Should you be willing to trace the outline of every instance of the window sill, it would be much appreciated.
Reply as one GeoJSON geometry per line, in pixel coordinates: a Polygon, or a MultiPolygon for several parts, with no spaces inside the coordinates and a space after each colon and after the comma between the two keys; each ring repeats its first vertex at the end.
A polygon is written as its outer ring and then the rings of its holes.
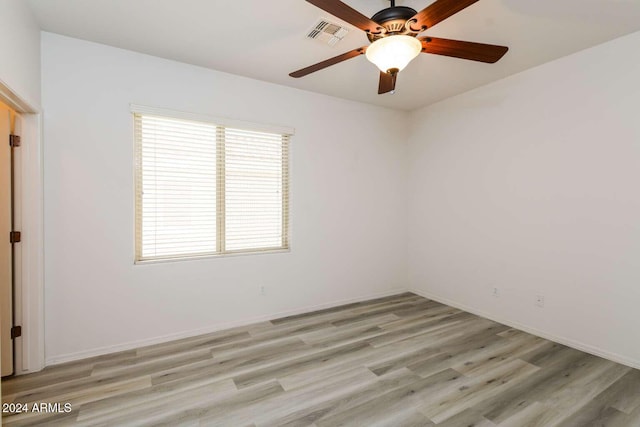
{"type": "Polygon", "coordinates": [[[167,258],[143,260],[138,260],[134,261],[134,265],[143,265],[167,263],[184,262],[206,260],[231,257],[258,255],[280,254],[292,252],[290,248],[284,249],[275,249],[265,250],[245,251],[233,252],[218,254],[211,254],[196,256],[167,258]]]}

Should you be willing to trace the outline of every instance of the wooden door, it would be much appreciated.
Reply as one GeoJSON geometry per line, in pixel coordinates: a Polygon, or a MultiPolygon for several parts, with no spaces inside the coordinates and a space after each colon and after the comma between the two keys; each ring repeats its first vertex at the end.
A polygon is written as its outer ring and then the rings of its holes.
{"type": "Polygon", "coordinates": [[[5,105],[0,102],[0,328],[1,376],[13,374],[14,365],[13,356],[13,341],[11,337],[13,300],[12,289],[12,245],[9,238],[12,227],[12,199],[11,194],[12,190],[11,177],[11,148],[9,144],[9,136],[11,132],[11,110],[5,105]]]}

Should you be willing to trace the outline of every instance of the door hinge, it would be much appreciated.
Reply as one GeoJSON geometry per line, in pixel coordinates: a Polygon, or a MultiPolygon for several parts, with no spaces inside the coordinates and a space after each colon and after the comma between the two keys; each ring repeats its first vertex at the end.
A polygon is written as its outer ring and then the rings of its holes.
{"type": "Polygon", "coordinates": [[[13,231],[11,232],[10,233],[10,243],[17,243],[21,242],[21,232],[19,231],[13,231]]]}
{"type": "Polygon", "coordinates": [[[19,135],[15,135],[11,134],[10,137],[10,146],[13,147],[20,147],[21,145],[21,138],[19,135]]]}
{"type": "Polygon", "coordinates": [[[21,336],[22,335],[22,331],[21,326],[15,326],[11,328],[11,339],[14,339],[21,336]]]}

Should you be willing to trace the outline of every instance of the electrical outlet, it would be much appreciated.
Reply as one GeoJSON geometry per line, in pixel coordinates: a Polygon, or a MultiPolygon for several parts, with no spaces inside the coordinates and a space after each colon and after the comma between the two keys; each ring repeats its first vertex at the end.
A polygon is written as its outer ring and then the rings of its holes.
{"type": "Polygon", "coordinates": [[[535,301],[535,305],[539,307],[544,307],[545,301],[544,296],[540,295],[536,295],[535,301]]]}
{"type": "Polygon", "coordinates": [[[499,297],[499,289],[497,287],[493,287],[492,294],[495,297],[499,297]]]}
{"type": "Polygon", "coordinates": [[[264,296],[266,295],[266,286],[264,285],[259,285],[259,295],[264,296]]]}

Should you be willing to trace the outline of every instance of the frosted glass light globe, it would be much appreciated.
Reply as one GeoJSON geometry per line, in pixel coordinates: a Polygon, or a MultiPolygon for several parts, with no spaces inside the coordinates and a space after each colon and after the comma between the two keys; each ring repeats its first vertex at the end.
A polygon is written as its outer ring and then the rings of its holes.
{"type": "Polygon", "coordinates": [[[367,59],[378,67],[383,72],[387,72],[392,69],[396,69],[401,72],[422,50],[422,43],[414,37],[403,35],[393,35],[378,40],[373,43],[367,48],[366,55],[367,59]]]}

